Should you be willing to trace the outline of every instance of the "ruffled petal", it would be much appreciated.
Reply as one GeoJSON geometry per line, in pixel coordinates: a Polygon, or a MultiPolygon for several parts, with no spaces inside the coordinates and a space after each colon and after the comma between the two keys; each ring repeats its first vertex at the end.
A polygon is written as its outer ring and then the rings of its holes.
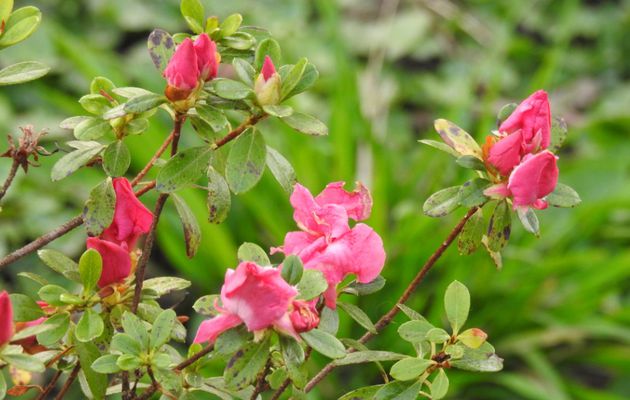
{"type": "Polygon", "coordinates": [[[219,315],[211,319],[202,322],[199,327],[193,342],[196,343],[203,343],[207,342],[210,344],[214,343],[217,337],[222,333],[242,323],[242,322],[238,316],[230,314],[219,314],[219,315]]]}
{"type": "Polygon", "coordinates": [[[342,206],[346,210],[348,217],[356,221],[360,221],[368,218],[371,212],[372,206],[372,199],[369,191],[362,183],[357,182],[355,191],[349,192],[344,189],[345,182],[334,182],[327,185],[325,189],[314,199],[321,206],[329,204],[334,204],[342,206]]]}

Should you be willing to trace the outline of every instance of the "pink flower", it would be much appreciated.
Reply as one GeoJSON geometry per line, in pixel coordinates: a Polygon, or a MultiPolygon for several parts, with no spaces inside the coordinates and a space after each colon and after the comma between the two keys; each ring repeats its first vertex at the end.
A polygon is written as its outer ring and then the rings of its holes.
{"type": "Polygon", "coordinates": [[[217,46],[215,42],[211,40],[206,33],[201,33],[193,44],[197,59],[197,64],[200,78],[206,81],[210,80],[216,77],[218,73],[218,69],[220,61],[220,55],[217,51],[217,46]]]}
{"type": "Polygon", "coordinates": [[[280,270],[272,267],[262,267],[252,262],[241,262],[235,270],[227,269],[225,277],[225,281],[221,290],[221,298],[222,306],[217,308],[221,313],[217,316],[203,322],[198,329],[194,342],[213,342],[219,334],[244,322],[249,331],[256,332],[272,327],[289,334],[295,335],[289,316],[290,309],[297,292],[295,288],[282,279],[280,270]]]}
{"type": "Polygon", "coordinates": [[[360,223],[350,228],[348,219],[362,220],[368,217],[371,211],[372,202],[369,192],[360,183],[354,192],[346,192],[343,188],[344,182],[336,182],[328,185],[321,194],[314,198],[308,190],[299,184],[296,185],[290,200],[294,208],[294,219],[302,231],[289,232],[285,237],[283,247],[272,249],[273,252],[280,251],[287,255],[294,254],[300,257],[306,269],[316,269],[322,272],[329,285],[324,295],[327,307],[336,308],[336,286],[350,274],[356,275],[359,282],[366,283],[375,279],[383,268],[386,256],[381,238],[367,225],[360,223]]]}
{"type": "Polygon", "coordinates": [[[193,42],[190,38],[186,38],[177,48],[164,71],[164,75],[167,79],[168,85],[180,90],[189,92],[197,87],[200,75],[197,56],[193,42]]]}
{"type": "Polygon", "coordinates": [[[489,149],[487,161],[495,167],[501,175],[508,176],[514,167],[519,164],[523,157],[530,153],[535,153],[548,147],[550,142],[551,122],[551,113],[547,93],[540,89],[525,99],[501,125],[498,131],[503,137],[489,149]]]}
{"type": "Polygon", "coordinates": [[[126,178],[117,178],[112,181],[116,195],[116,201],[113,221],[102,233],[98,238],[92,237],[87,239],[86,246],[96,250],[100,253],[103,263],[102,273],[98,283],[99,288],[122,281],[129,276],[132,266],[130,253],[134,248],[140,235],[148,233],[153,221],[153,214],[137,199],[129,182],[126,178]]]}
{"type": "Polygon", "coordinates": [[[557,184],[559,172],[557,165],[557,157],[549,151],[544,151],[534,155],[529,155],[524,158],[522,163],[515,168],[509,178],[507,187],[513,199],[514,207],[532,207],[538,209],[543,209],[547,207],[547,203],[542,198],[553,192],[557,184]]]}
{"type": "Polygon", "coordinates": [[[8,343],[12,337],[14,333],[13,311],[11,301],[9,295],[5,290],[0,293],[0,347],[1,347],[8,343]]]}
{"type": "Polygon", "coordinates": [[[126,178],[114,178],[113,183],[114,189],[116,193],[116,202],[114,216],[112,223],[100,236],[103,239],[121,245],[125,243],[128,249],[133,249],[139,236],[149,232],[153,219],[153,214],[137,199],[129,182],[126,178]]]}
{"type": "Polygon", "coordinates": [[[320,321],[319,315],[315,306],[315,302],[311,302],[296,300],[293,303],[293,310],[290,314],[290,319],[293,327],[297,333],[310,331],[318,326],[320,321]]]}

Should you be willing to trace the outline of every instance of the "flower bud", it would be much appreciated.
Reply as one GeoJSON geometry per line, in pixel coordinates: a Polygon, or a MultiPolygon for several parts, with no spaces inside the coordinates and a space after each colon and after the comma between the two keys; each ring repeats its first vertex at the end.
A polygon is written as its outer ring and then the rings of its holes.
{"type": "Polygon", "coordinates": [[[12,306],[9,295],[6,291],[0,292],[0,347],[1,347],[8,343],[12,337],[14,333],[13,311],[12,306]]]}
{"type": "Polygon", "coordinates": [[[193,43],[197,59],[197,64],[200,78],[205,81],[211,80],[217,76],[220,59],[220,55],[217,51],[217,46],[215,42],[211,40],[206,33],[202,33],[193,43]]]}
{"type": "Polygon", "coordinates": [[[314,304],[313,303],[299,300],[295,300],[293,303],[293,310],[290,314],[290,318],[294,329],[297,333],[307,332],[315,328],[319,325],[320,319],[314,304]]]}
{"type": "Polygon", "coordinates": [[[276,72],[275,67],[270,57],[266,56],[261,72],[257,78],[255,84],[254,89],[258,102],[261,106],[278,104],[281,99],[281,82],[280,75],[276,72]]]}
{"type": "Polygon", "coordinates": [[[194,44],[190,38],[186,38],[177,48],[174,54],[171,58],[164,72],[164,77],[166,77],[168,85],[164,94],[172,101],[177,101],[186,99],[197,87],[200,76],[198,65],[198,61],[194,44]]]}
{"type": "Polygon", "coordinates": [[[476,349],[480,347],[486,340],[488,335],[480,329],[476,328],[472,328],[465,331],[458,335],[457,339],[461,342],[468,347],[472,349],[476,349]]]}

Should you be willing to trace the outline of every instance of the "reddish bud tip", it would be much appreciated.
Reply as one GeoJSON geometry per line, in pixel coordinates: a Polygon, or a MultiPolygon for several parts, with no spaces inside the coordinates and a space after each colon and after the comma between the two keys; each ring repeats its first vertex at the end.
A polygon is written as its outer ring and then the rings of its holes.
{"type": "Polygon", "coordinates": [[[271,58],[267,55],[265,58],[261,72],[265,81],[269,80],[276,72],[276,71],[275,67],[271,58]]]}

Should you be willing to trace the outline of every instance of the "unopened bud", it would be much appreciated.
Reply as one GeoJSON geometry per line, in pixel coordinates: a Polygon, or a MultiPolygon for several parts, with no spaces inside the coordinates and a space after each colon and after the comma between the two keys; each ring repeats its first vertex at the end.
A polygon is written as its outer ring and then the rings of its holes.
{"type": "Polygon", "coordinates": [[[266,56],[261,72],[256,80],[254,89],[258,102],[261,106],[270,105],[275,105],[279,103],[281,99],[281,82],[280,75],[276,72],[275,67],[270,57],[266,56]]]}
{"type": "Polygon", "coordinates": [[[476,328],[472,328],[465,331],[458,335],[458,340],[468,347],[472,349],[476,349],[480,347],[486,340],[488,335],[480,329],[476,328]]]}

